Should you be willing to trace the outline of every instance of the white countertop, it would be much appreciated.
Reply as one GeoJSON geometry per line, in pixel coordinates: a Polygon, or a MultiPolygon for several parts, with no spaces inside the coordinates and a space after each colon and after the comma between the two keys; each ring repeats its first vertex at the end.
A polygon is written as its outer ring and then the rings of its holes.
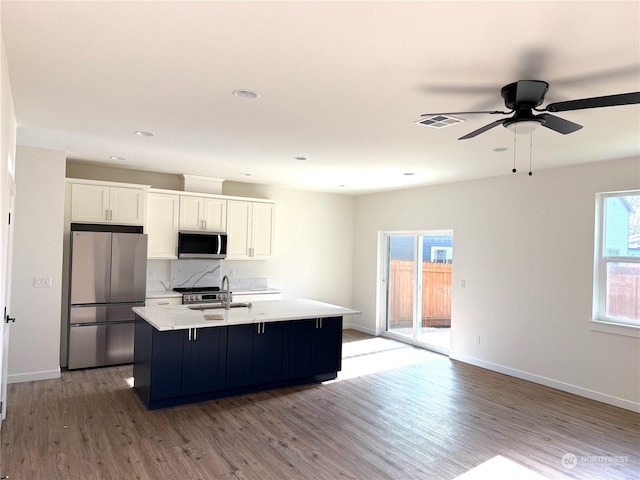
{"type": "MultiPolygon", "coordinates": [[[[309,299],[297,299],[293,300],[277,300],[253,303],[251,308],[244,307],[227,310],[223,308],[203,310],[191,310],[188,305],[168,305],[145,307],[134,307],[133,311],[158,330],[162,331],[169,330],[223,326],[292,320],[298,319],[321,318],[358,314],[358,311],[309,299]],[[205,319],[205,315],[213,315],[217,319],[209,320],[205,319]]],[[[203,303],[191,306],[203,307],[203,303]]]]}

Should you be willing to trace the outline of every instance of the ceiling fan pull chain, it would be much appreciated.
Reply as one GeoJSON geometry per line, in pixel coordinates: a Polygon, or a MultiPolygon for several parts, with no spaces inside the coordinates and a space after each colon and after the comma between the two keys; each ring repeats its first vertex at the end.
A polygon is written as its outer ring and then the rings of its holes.
{"type": "Polygon", "coordinates": [[[513,138],[514,136],[513,147],[513,166],[512,173],[516,173],[516,147],[517,126],[517,122],[514,126],[514,133],[513,138]]]}
{"type": "Polygon", "coordinates": [[[530,134],[530,153],[529,158],[529,176],[532,176],[532,131],[530,134]]]}

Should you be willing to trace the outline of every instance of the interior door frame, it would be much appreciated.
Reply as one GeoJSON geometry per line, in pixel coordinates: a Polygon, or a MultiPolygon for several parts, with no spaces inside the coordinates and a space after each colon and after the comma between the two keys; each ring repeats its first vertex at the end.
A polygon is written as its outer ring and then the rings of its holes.
{"type": "Polygon", "coordinates": [[[6,237],[0,242],[4,247],[4,251],[0,253],[4,256],[4,268],[2,281],[4,300],[2,303],[2,317],[0,345],[0,430],[2,420],[6,419],[7,405],[8,359],[9,342],[10,332],[10,323],[6,320],[11,314],[11,295],[12,275],[13,253],[13,227],[15,220],[15,183],[13,172],[9,171],[7,177],[7,188],[6,199],[7,211],[2,213],[6,214],[7,222],[7,228],[1,230],[4,235],[6,231],[6,237]]]}

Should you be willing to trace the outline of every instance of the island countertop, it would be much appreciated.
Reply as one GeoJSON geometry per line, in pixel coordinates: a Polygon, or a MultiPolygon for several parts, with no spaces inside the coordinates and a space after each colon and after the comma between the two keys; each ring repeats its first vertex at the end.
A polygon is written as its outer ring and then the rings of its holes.
{"type": "Polygon", "coordinates": [[[271,322],[283,321],[299,319],[322,318],[359,314],[359,311],[314,300],[306,299],[296,299],[292,300],[278,300],[253,302],[251,308],[245,307],[226,309],[222,308],[201,310],[193,310],[188,307],[205,307],[207,304],[183,305],[168,305],[145,307],[134,307],[133,311],[159,331],[226,326],[232,325],[271,322]],[[207,315],[211,319],[206,319],[204,315],[207,315]]]}

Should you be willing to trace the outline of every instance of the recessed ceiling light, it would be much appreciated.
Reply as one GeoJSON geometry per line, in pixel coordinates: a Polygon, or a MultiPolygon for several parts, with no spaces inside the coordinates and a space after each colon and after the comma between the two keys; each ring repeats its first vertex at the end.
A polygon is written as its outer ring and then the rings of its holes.
{"type": "Polygon", "coordinates": [[[299,161],[303,161],[307,160],[307,158],[303,156],[298,156],[294,157],[294,159],[299,161]]]}
{"type": "Polygon", "coordinates": [[[257,93],[251,90],[245,89],[236,89],[231,93],[235,96],[243,98],[248,98],[253,99],[258,97],[257,93]]]}
{"type": "Polygon", "coordinates": [[[151,132],[147,131],[134,131],[135,135],[145,137],[152,137],[155,135],[151,132]]]}
{"type": "Polygon", "coordinates": [[[127,160],[123,157],[121,157],[113,155],[109,157],[111,158],[109,159],[116,161],[122,161],[127,160]]]}

